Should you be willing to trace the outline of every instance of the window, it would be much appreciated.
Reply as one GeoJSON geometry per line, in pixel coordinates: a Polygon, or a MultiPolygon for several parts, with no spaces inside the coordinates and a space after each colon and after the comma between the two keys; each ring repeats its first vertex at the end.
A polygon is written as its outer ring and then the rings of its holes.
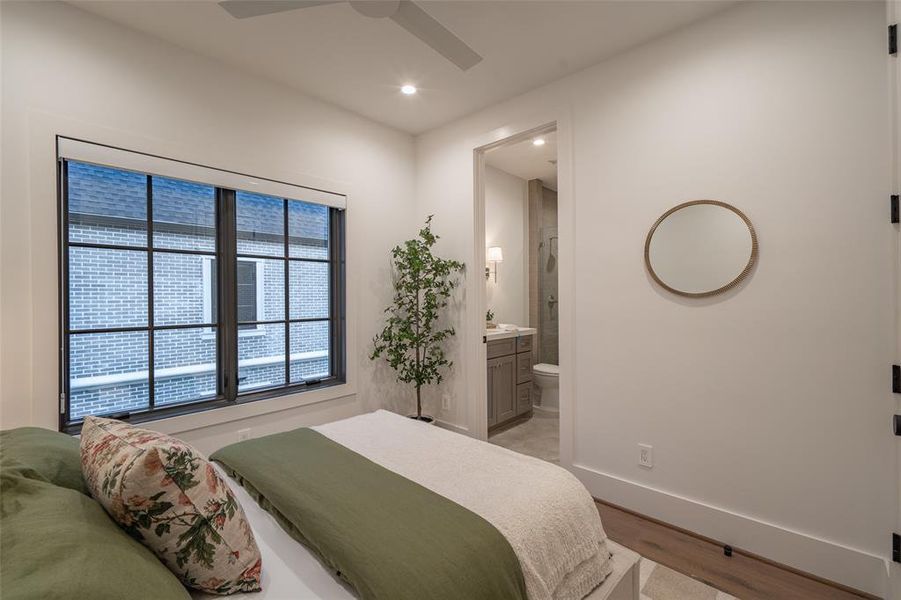
{"type": "MultiPolygon", "coordinates": [[[[344,321],[343,208],[247,191],[223,186],[216,178],[220,172],[198,167],[210,184],[167,176],[168,160],[153,174],[60,156],[61,245],[61,429],[76,430],[86,415],[112,415],[137,421],[271,397],[344,382],[344,321]]],[[[293,186],[283,190],[300,197],[308,191],[293,186]]],[[[126,168],[133,153],[121,151],[126,168]]],[[[108,163],[115,165],[120,156],[114,153],[108,163]]]]}
{"type": "MultiPolygon", "coordinates": [[[[236,283],[237,287],[238,321],[257,321],[257,307],[263,305],[265,285],[262,265],[259,261],[246,259],[238,259],[236,283]]],[[[203,280],[204,308],[205,321],[210,322],[216,319],[212,316],[217,314],[218,300],[217,267],[215,258],[204,261],[203,280]]],[[[246,335],[248,331],[258,331],[258,326],[243,324],[238,326],[239,335],[246,335]]]]}
{"type": "Polygon", "coordinates": [[[239,321],[258,321],[257,306],[263,304],[259,297],[264,291],[262,269],[259,269],[260,273],[258,277],[258,262],[239,259],[237,263],[237,277],[236,281],[237,291],[237,312],[239,321]]]}

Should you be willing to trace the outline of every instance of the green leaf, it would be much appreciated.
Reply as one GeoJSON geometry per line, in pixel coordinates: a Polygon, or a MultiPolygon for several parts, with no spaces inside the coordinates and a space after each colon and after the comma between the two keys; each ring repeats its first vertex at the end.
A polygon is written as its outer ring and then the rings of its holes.
{"type": "Polygon", "coordinates": [[[158,516],[164,513],[170,509],[174,505],[169,502],[157,502],[147,511],[150,516],[158,516]]]}
{"type": "Polygon", "coordinates": [[[456,333],[452,327],[438,327],[453,291],[459,283],[459,275],[464,269],[463,262],[437,257],[432,248],[440,237],[431,232],[432,214],[420,231],[417,239],[408,240],[392,249],[391,254],[394,266],[394,291],[392,303],[384,311],[387,316],[383,330],[373,338],[373,348],[369,359],[384,358],[391,368],[395,370],[398,382],[413,384],[417,391],[424,385],[439,383],[442,379],[440,369],[450,367],[450,362],[445,359],[443,343],[456,333]]]}

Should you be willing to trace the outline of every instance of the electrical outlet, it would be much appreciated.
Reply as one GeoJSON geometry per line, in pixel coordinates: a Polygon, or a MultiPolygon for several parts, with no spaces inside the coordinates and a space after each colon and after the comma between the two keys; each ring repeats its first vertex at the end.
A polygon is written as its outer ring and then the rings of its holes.
{"type": "Polygon", "coordinates": [[[443,396],[442,397],[442,401],[441,406],[442,410],[450,410],[451,406],[451,400],[449,395],[445,395],[443,396]]]}
{"type": "Polygon", "coordinates": [[[653,468],[653,446],[639,443],[639,465],[648,468],[653,468]]]}
{"type": "Polygon", "coordinates": [[[251,432],[250,428],[244,428],[246,429],[241,429],[237,431],[238,442],[247,440],[251,438],[251,432]]]}

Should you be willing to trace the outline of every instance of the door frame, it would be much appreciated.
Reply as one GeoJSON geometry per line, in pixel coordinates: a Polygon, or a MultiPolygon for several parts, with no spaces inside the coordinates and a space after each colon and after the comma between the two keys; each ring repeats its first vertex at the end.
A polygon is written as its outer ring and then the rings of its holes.
{"type": "MultiPolygon", "coordinates": [[[[891,194],[901,194],[901,56],[889,57],[888,65],[889,99],[891,129],[890,133],[891,175],[891,194]]],[[[895,258],[894,264],[895,292],[895,364],[901,363],[901,234],[901,226],[894,225],[896,235],[893,250],[895,258]]],[[[896,439],[895,458],[895,474],[898,511],[896,515],[894,532],[901,532],[901,439],[896,439]]],[[[889,597],[901,598],[901,564],[889,560],[889,597]]],[[[896,24],[901,20],[901,0],[889,0],[886,4],[887,25],[896,24]]],[[[895,395],[895,414],[901,414],[901,397],[895,395]]]]}
{"type": "Polygon", "coordinates": [[[569,468],[573,460],[573,436],[575,388],[574,337],[573,333],[575,288],[573,247],[574,241],[575,205],[573,192],[571,107],[565,106],[491,130],[473,141],[473,244],[470,262],[474,267],[468,294],[471,300],[465,324],[467,331],[464,351],[467,371],[474,375],[468,378],[467,428],[471,436],[487,440],[487,361],[484,331],[487,296],[483,278],[486,248],[485,223],[485,154],[490,150],[552,131],[557,132],[558,216],[559,253],[558,266],[559,293],[560,399],[560,465],[569,468]]]}

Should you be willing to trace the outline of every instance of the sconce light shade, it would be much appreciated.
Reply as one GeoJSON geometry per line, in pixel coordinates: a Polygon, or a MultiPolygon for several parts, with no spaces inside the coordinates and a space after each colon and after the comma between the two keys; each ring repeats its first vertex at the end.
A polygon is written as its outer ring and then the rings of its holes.
{"type": "Polygon", "coordinates": [[[487,262],[503,262],[503,255],[501,247],[489,247],[487,250],[487,262]]]}

